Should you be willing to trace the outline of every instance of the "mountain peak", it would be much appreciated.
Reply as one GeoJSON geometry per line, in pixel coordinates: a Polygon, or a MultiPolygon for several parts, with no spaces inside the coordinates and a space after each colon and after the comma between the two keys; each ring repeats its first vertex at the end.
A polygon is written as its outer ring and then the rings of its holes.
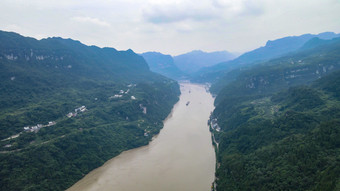
{"type": "Polygon", "coordinates": [[[195,50],[188,53],[180,55],[174,57],[175,64],[176,64],[178,68],[185,72],[190,73],[191,73],[195,72],[204,67],[211,66],[217,64],[221,62],[227,61],[235,58],[236,57],[232,54],[226,51],[205,52],[200,50],[195,50]]]}
{"type": "Polygon", "coordinates": [[[147,52],[140,54],[145,59],[149,66],[150,70],[163,75],[170,78],[179,79],[183,77],[183,72],[179,70],[177,66],[174,63],[172,56],[163,54],[159,52],[147,52]]]}

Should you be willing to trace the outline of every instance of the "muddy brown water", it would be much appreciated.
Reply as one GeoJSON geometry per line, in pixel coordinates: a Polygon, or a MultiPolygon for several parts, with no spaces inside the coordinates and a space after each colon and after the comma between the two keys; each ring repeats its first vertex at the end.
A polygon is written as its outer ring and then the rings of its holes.
{"type": "Polygon", "coordinates": [[[215,168],[215,156],[207,121],[212,110],[214,109],[212,96],[208,93],[203,85],[192,84],[188,83],[182,83],[180,100],[174,107],[172,112],[164,122],[164,127],[159,134],[151,141],[149,145],[124,152],[118,156],[108,161],[102,166],[92,171],[66,191],[209,191],[214,178],[215,168]]]}

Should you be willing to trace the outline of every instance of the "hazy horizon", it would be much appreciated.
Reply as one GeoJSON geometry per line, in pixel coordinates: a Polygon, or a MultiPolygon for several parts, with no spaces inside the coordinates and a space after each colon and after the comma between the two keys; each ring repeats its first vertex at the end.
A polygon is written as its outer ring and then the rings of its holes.
{"type": "Polygon", "coordinates": [[[138,53],[154,51],[175,56],[195,50],[201,50],[206,52],[221,51],[225,50],[232,53],[243,53],[265,45],[267,41],[289,36],[297,36],[308,33],[315,34],[326,32],[340,33],[340,0],[327,0],[323,1],[313,0],[288,1],[282,0],[273,1],[267,0],[204,0],[199,2],[191,0],[142,0],[115,0],[79,1],[53,0],[49,1],[37,0],[26,1],[18,0],[2,0],[0,8],[0,30],[11,31],[24,35],[40,39],[54,36],[78,40],[87,45],[95,45],[101,47],[112,47],[119,50],[131,49],[138,53]]]}

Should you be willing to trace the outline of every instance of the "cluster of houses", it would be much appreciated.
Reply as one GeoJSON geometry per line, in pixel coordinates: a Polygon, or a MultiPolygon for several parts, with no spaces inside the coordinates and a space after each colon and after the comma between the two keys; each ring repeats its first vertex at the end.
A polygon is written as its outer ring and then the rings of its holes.
{"type": "Polygon", "coordinates": [[[217,121],[217,119],[215,118],[210,120],[211,127],[212,129],[217,131],[218,132],[222,131],[221,130],[221,129],[218,124],[217,121]]]}
{"type": "MultiPolygon", "coordinates": [[[[127,91],[121,90],[120,89],[119,94],[115,94],[115,95],[109,97],[109,99],[114,99],[123,97],[124,94],[128,94],[130,91],[130,89],[127,89],[127,91]]],[[[137,85],[135,84],[130,84],[126,86],[129,88],[134,87],[137,85]]],[[[131,96],[132,101],[133,100],[136,100],[136,97],[135,96],[131,96]]]]}
{"type": "Polygon", "coordinates": [[[116,95],[109,97],[109,99],[120,98],[124,95],[122,95],[116,94],[116,95]]]}
{"type": "Polygon", "coordinates": [[[54,121],[50,121],[47,125],[39,124],[38,124],[34,126],[28,126],[24,127],[24,131],[35,132],[39,131],[40,128],[41,130],[41,128],[55,125],[57,123],[54,121]]]}
{"type": "MultiPolygon", "coordinates": [[[[0,141],[4,141],[16,138],[20,136],[23,132],[37,132],[42,128],[55,125],[57,123],[54,121],[49,121],[51,122],[47,122],[49,123],[45,125],[41,124],[38,124],[34,126],[27,126],[23,127],[24,131],[21,132],[15,135],[14,135],[0,141]]],[[[8,148],[12,146],[13,145],[9,144],[4,146],[6,148],[8,148]]]]}
{"type": "Polygon", "coordinates": [[[144,136],[147,137],[149,136],[150,131],[147,131],[145,128],[144,132],[144,136]]]}
{"type": "Polygon", "coordinates": [[[109,99],[120,98],[124,96],[122,95],[129,93],[130,89],[126,90],[128,91],[120,90],[119,94],[115,94],[114,96],[109,97],[109,99]]]}
{"type": "MultiPolygon", "coordinates": [[[[27,126],[23,127],[24,131],[29,132],[37,132],[42,128],[55,125],[56,123],[55,121],[51,121],[47,123],[49,124],[44,125],[42,124],[38,124],[34,126],[27,126]]],[[[81,112],[85,112],[87,110],[85,106],[80,106],[82,107],[76,108],[74,113],[70,112],[71,113],[67,114],[67,118],[68,116],[69,118],[77,116],[78,113],[81,112]]],[[[21,133],[12,136],[8,138],[1,140],[4,141],[10,139],[16,138],[19,137],[22,132],[19,132],[21,133]]]]}
{"type": "Polygon", "coordinates": [[[67,116],[67,117],[72,118],[70,117],[74,117],[78,115],[78,113],[83,112],[85,112],[87,110],[86,106],[82,106],[78,108],[76,108],[74,113],[72,112],[68,113],[67,116]]]}

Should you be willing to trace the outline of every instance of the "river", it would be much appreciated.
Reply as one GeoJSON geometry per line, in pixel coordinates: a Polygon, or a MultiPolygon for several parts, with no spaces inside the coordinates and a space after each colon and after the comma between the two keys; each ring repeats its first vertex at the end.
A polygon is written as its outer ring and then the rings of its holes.
{"type": "Polygon", "coordinates": [[[70,188],[67,191],[209,191],[214,180],[215,166],[215,155],[207,122],[211,111],[214,109],[212,96],[207,92],[204,86],[195,84],[185,83],[181,83],[181,94],[179,102],[175,105],[172,112],[164,122],[164,127],[159,134],[151,141],[149,145],[123,152],[118,156],[108,161],[102,166],[94,170],[87,175],[70,188]]]}

